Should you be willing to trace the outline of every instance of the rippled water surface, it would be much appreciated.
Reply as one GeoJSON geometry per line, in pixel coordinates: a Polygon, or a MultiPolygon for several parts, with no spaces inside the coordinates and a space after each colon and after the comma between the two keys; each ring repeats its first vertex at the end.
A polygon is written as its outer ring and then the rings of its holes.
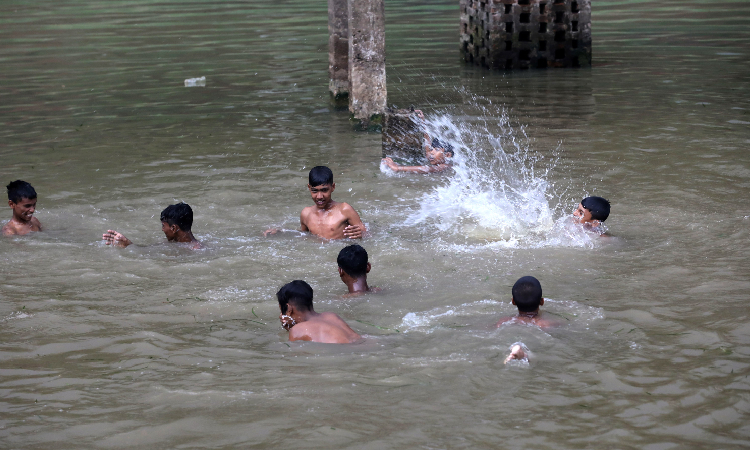
{"type": "Polygon", "coordinates": [[[593,68],[501,73],[461,64],[458,48],[458,2],[386,0],[388,102],[423,108],[433,131],[458,148],[454,172],[427,176],[398,176],[380,169],[380,134],[353,131],[347,112],[333,109],[327,93],[327,15],[325,2],[61,1],[39,3],[5,0],[0,17],[0,181],[28,180],[40,194],[37,213],[46,230],[33,236],[0,238],[0,447],[9,449],[152,448],[639,448],[746,448],[750,443],[750,323],[747,305],[750,289],[750,6],[746,1],[598,1],[593,4],[593,68]],[[344,242],[324,242],[290,231],[265,239],[261,232],[270,226],[297,229],[299,210],[311,203],[305,187],[309,168],[329,164],[338,183],[333,198],[354,205],[372,232],[363,241],[373,267],[368,280],[384,292],[345,300],[334,262],[344,242]],[[336,312],[367,340],[361,345],[290,344],[279,325],[275,291],[292,279],[305,279],[314,287],[316,310],[336,312]],[[499,318],[513,314],[509,287],[523,274],[540,278],[547,301],[541,309],[561,326],[546,330],[514,324],[493,328],[499,318]],[[175,201],[186,201],[195,209],[194,233],[207,245],[200,252],[165,243],[158,212],[175,201]],[[598,239],[569,226],[567,216],[585,194],[610,198],[609,239],[598,239]],[[123,249],[106,248],[99,239],[107,228],[120,230],[139,245],[123,249]],[[533,353],[529,364],[503,365],[509,346],[522,341],[533,353]],[[184,88],[183,79],[206,76],[206,87],[184,88]]]}

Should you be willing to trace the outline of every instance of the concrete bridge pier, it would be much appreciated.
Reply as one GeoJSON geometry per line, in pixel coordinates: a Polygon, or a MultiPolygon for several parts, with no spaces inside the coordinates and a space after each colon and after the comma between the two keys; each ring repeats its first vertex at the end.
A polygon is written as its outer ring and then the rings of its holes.
{"type": "Polygon", "coordinates": [[[341,106],[348,105],[349,83],[349,68],[348,64],[349,52],[348,9],[348,0],[328,0],[329,57],[329,89],[332,99],[337,106],[341,106]]]}
{"type": "Polygon", "coordinates": [[[348,0],[348,40],[349,110],[355,120],[359,122],[363,129],[379,126],[386,108],[387,95],[386,84],[385,57],[385,33],[384,0],[348,0]]]}

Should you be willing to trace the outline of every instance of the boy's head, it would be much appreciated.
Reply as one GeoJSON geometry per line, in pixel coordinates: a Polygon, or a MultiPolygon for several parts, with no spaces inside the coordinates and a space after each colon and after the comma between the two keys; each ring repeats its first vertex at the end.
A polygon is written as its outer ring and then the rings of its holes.
{"type": "Polygon", "coordinates": [[[12,210],[14,219],[18,221],[25,222],[31,221],[34,213],[37,201],[37,194],[33,187],[27,182],[20,180],[16,180],[7,185],[8,199],[8,203],[12,210]]]}
{"type": "Polygon", "coordinates": [[[432,147],[436,149],[442,149],[446,157],[453,157],[454,155],[453,146],[446,141],[442,141],[437,138],[433,138],[431,144],[432,147]]]}
{"type": "Polygon", "coordinates": [[[583,199],[574,212],[574,216],[582,223],[592,222],[596,220],[603,222],[608,218],[610,211],[610,202],[602,197],[592,196],[583,199]]]}
{"type": "Polygon", "coordinates": [[[313,310],[313,289],[305,281],[299,280],[295,280],[283,286],[276,294],[282,314],[287,314],[290,303],[296,310],[303,312],[313,310]]]}
{"type": "Polygon", "coordinates": [[[309,175],[309,187],[315,187],[323,185],[333,185],[333,175],[332,170],[325,166],[316,166],[310,170],[309,175]]]}
{"type": "Polygon", "coordinates": [[[339,268],[339,273],[342,278],[346,275],[352,278],[357,279],[365,276],[370,272],[371,267],[368,261],[368,255],[365,249],[359,245],[353,244],[342,249],[338,254],[337,261],[339,268]]]}
{"type": "Polygon", "coordinates": [[[191,207],[185,203],[179,203],[174,205],[170,205],[161,212],[160,219],[162,223],[162,229],[167,236],[168,239],[173,240],[177,238],[177,231],[190,232],[193,220],[193,213],[191,207]]]}
{"type": "Polygon", "coordinates": [[[29,200],[37,198],[37,194],[34,188],[27,182],[21,180],[17,180],[10,183],[7,186],[8,200],[14,203],[20,203],[24,198],[29,200]]]}
{"type": "Polygon", "coordinates": [[[512,288],[512,303],[518,307],[519,312],[534,312],[538,310],[539,306],[543,304],[542,291],[540,283],[535,277],[529,276],[525,276],[516,281],[512,288]]]}
{"type": "Polygon", "coordinates": [[[315,166],[309,173],[309,179],[308,188],[311,194],[311,196],[317,207],[321,209],[327,209],[332,202],[331,197],[335,187],[335,183],[333,183],[333,173],[327,166],[315,166]]]}

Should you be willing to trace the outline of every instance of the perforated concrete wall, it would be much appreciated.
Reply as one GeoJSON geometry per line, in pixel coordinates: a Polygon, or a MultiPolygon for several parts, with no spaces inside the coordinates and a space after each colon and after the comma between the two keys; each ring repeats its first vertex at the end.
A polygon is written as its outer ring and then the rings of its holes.
{"type": "Polygon", "coordinates": [[[461,53],[466,62],[494,69],[520,69],[558,67],[583,67],[591,65],[591,0],[460,0],[461,53]]]}

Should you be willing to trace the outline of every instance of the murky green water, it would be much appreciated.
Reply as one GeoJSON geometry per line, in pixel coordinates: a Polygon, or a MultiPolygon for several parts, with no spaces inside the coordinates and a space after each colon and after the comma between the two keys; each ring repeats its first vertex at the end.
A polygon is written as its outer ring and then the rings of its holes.
{"type": "Polygon", "coordinates": [[[603,1],[593,4],[594,68],[494,74],[459,62],[457,1],[386,2],[389,104],[422,106],[431,120],[478,153],[478,175],[392,176],[379,170],[380,135],[352,131],[346,114],[328,104],[326,2],[25,2],[4,0],[0,6],[0,180],[26,179],[37,188],[44,234],[0,240],[0,447],[5,448],[541,448],[746,448],[750,442],[750,325],[747,305],[750,289],[750,6],[747,2],[603,1]],[[318,163],[332,166],[338,184],[333,198],[353,204],[372,231],[363,243],[374,266],[369,280],[385,292],[343,301],[334,258],[344,243],[324,243],[292,233],[263,239],[267,226],[297,227],[299,210],[311,202],[305,188],[307,170],[318,163]],[[317,309],[338,312],[368,343],[355,346],[286,343],[273,293],[284,283],[299,277],[313,284],[317,309]],[[498,318],[511,314],[510,285],[527,273],[538,276],[550,301],[542,307],[566,324],[548,331],[518,326],[491,328],[498,318]],[[587,193],[608,197],[614,203],[608,225],[615,238],[605,243],[565,233],[553,225],[587,193]],[[197,216],[192,230],[208,247],[198,253],[164,243],[157,214],[178,199],[191,203],[197,216]],[[551,216],[535,229],[512,211],[503,217],[503,200],[533,197],[551,216]],[[460,191],[502,180],[509,191],[476,210],[460,191]],[[535,354],[528,368],[502,365],[508,346],[522,340],[535,354]],[[98,240],[107,227],[121,231],[141,245],[111,250],[98,240]],[[184,88],[184,78],[207,76],[206,88],[184,88]],[[498,226],[481,226],[491,205],[498,226]],[[447,220],[442,208],[459,214],[447,220]]]}

